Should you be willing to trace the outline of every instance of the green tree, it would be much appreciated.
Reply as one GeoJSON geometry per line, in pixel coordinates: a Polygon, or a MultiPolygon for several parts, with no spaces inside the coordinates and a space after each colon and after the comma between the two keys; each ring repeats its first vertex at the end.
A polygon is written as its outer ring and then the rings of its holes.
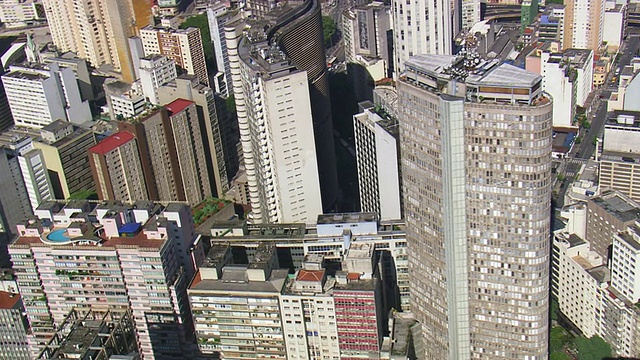
{"type": "Polygon", "coordinates": [[[571,341],[571,335],[563,328],[559,326],[556,326],[551,329],[549,337],[549,346],[551,352],[561,352],[565,346],[571,341]]]}
{"type": "Polygon", "coordinates": [[[201,36],[203,45],[203,50],[205,55],[207,66],[210,72],[216,68],[215,61],[208,20],[206,13],[202,13],[204,14],[195,15],[188,18],[180,25],[180,29],[185,29],[191,27],[195,27],[200,29],[201,36]]]}
{"type": "Polygon", "coordinates": [[[327,16],[323,16],[322,18],[323,28],[323,34],[324,38],[325,46],[328,47],[331,45],[331,40],[335,33],[337,29],[336,25],[334,21],[331,17],[327,16]]]}
{"type": "Polygon", "coordinates": [[[558,320],[558,317],[559,305],[556,299],[551,299],[550,306],[550,318],[553,320],[558,320]]]}
{"type": "Polygon", "coordinates": [[[611,349],[610,345],[601,338],[597,336],[591,338],[579,337],[575,339],[575,343],[578,354],[578,360],[601,360],[611,356],[611,349]]]}
{"type": "Polygon", "coordinates": [[[552,360],[571,360],[571,357],[564,352],[563,352],[558,351],[550,353],[549,359],[552,360]]]}

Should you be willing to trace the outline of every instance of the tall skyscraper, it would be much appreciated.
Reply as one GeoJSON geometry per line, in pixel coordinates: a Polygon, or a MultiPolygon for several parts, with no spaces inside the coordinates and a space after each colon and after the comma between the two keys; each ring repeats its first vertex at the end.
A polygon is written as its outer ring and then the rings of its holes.
{"type": "Polygon", "coordinates": [[[205,155],[205,134],[202,133],[200,125],[201,121],[194,102],[183,99],[177,99],[165,106],[168,112],[172,129],[172,134],[176,149],[176,153],[180,174],[184,188],[184,192],[185,200],[190,204],[195,205],[201,202],[206,198],[212,196],[212,185],[205,155]]]}
{"type": "Polygon", "coordinates": [[[254,178],[255,183],[250,182],[251,220],[256,223],[279,222],[297,222],[312,223],[323,212],[318,174],[318,169],[309,88],[306,71],[298,70],[278,47],[270,46],[259,33],[260,29],[256,29],[254,33],[244,37],[238,47],[240,70],[243,80],[243,109],[246,113],[240,126],[248,126],[248,139],[241,139],[244,152],[245,165],[254,178]]]}
{"type": "Polygon", "coordinates": [[[425,359],[469,359],[487,357],[494,359],[542,359],[547,357],[548,317],[551,167],[552,103],[541,91],[541,77],[510,65],[480,60],[473,50],[464,49],[459,56],[423,55],[409,59],[398,84],[402,171],[409,263],[412,309],[421,324],[425,359]]]}
{"type": "Polygon", "coordinates": [[[594,51],[598,51],[602,42],[604,28],[605,0],[568,0],[564,2],[565,8],[565,23],[563,49],[571,48],[582,49],[590,49],[594,51]]]}
{"type": "Polygon", "coordinates": [[[112,64],[115,70],[121,72],[124,81],[134,81],[134,72],[128,47],[128,38],[136,35],[138,29],[149,24],[151,20],[151,4],[146,1],[122,0],[91,0],[87,1],[71,0],[44,0],[43,4],[54,44],[63,52],[71,51],[77,53],[81,58],[86,59],[96,68],[104,64],[112,64]]]}
{"type": "MultiPolygon", "coordinates": [[[[277,22],[268,29],[268,38],[275,40],[282,50],[300,70],[306,70],[309,85],[316,151],[322,196],[322,202],[325,212],[329,212],[335,204],[338,196],[338,185],[329,89],[328,77],[322,32],[321,6],[318,0],[307,0],[296,6],[289,8],[286,15],[278,16],[277,22]]],[[[277,11],[274,15],[278,15],[277,11]]]]}
{"type": "Polygon", "coordinates": [[[452,54],[453,40],[460,28],[461,16],[452,9],[452,4],[458,8],[462,5],[462,0],[453,1],[449,0],[425,0],[413,1],[408,4],[403,0],[393,0],[394,30],[394,47],[395,57],[394,61],[396,76],[402,71],[404,64],[411,56],[425,54],[443,54],[448,55],[452,54]]]}
{"type": "Polygon", "coordinates": [[[136,117],[128,118],[118,122],[118,130],[131,132],[135,137],[139,152],[149,199],[167,201],[185,201],[184,189],[180,173],[176,151],[176,147],[168,114],[166,108],[156,108],[145,112],[136,117]]]}
{"type": "Polygon", "coordinates": [[[212,195],[212,186],[205,156],[205,136],[200,129],[200,116],[194,102],[183,99],[177,99],[163,107],[150,109],[136,117],[128,118],[117,123],[120,131],[124,130],[132,133],[135,137],[139,153],[148,195],[150,200],[175,201],[186,201],[192,205],[196,205],[206,198],[212,195]]]}
{"type": "MultiPolygon", "coordinates": [[[[258,23],[247,32],[251,43],[261,39],[266,45],[275,44],[298,70],[306,72],[312,119],[315,148],[322,200],[322,206],[326,212],[334,208],[338,195],[337,171],[336,167],[326,62],[322,36],[322,23],[319,5],[316,0],[308,0],[300,4],[290,5],[277,9],[275,13],[258,23]]],[[[248,89],[247,78],[243,79],[241,74],[242,62],[238,54],[241,50],[247,23],[243,21],[228,22],[225,28],[225,35],[234,89],[240,134],[250,192],[256,193],[268,185],[259,178],[259,169],[254,166],[257,159],[253,158],[251,144],[252,138],[249,127],[250,98],[243,93],[248,89]]],[[[276,67],[281,67],[283,62],[279,60],[272,64],[276,67]]],[[[287,91],[287,96],[301,96],[287,91]]],[[[295,103],[287,106],[305,106],[301,104],[295,103]]],[[[256,201],[252,201],[252,207],[259,205],[256,201]]],[[[296,82],[296,88],[304,91],[296,82]]],[[[264,211],[260,208],[254,208],[255,211],[264,211]]],[[[250,65],[244,69],[251,69],[250,65]]]]}

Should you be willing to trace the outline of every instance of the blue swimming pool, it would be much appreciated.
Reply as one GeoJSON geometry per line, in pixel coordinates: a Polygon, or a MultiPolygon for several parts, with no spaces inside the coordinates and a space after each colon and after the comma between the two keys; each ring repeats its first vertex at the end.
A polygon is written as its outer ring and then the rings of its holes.
{"type": "Polygon", "coordinates": [[[57,230],[51,231],[47,236],[47,240],[48,240],[52,242],[69,242],[70,238],[65,234],[66,230],[67,229],[59,229],[57,230]]]}

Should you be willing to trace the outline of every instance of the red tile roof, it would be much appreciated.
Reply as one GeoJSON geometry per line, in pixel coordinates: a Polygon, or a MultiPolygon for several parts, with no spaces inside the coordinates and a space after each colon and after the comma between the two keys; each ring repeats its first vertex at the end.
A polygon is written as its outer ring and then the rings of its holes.
{"type": "Polygon", "coordinates": [[[324,277],[325,270],[307,270],[301,269],[303,270],[299,270],[297,277],[298,282],[299,281],[308,281],[321,282],[324,277]]]}
{"type": "Polygon", "coordinates": [[[2,291],[0,291],[0,309],[13,309],[15,305],[20,299],[20,295],[2,291]]]}
{"type": "Polygon", "coordinates": [[[177,113],[182,111],[186,108],[192,104],[194,104],[194,102],[184,99],[179,98],[170,103],[166,105],[165,106],[170,116],[177,113]]]}
{"type": "Polygon", "coordinates": [[[347,275],[347,279],[350,280],[356,280],[360,279],[360,274],[358,273],[348,273],[347,275]]]}
{"type": "Polygon", "coordinates": [[[126,131],[122,131],[117,133],[113,134],[106,138],[96,145],[90,148],[88,152],[104,155],[122,145],[134,139],[134,135],[126,131]]]}

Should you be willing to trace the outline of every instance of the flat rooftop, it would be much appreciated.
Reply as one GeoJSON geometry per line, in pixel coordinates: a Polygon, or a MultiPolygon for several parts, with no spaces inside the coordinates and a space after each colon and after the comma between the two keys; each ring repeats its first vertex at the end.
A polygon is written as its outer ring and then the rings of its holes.
{"type": "Polygon", "coordinates": [[[376,213],[370,212],[366,212],[362,213],[347,213],[325,214],[318,215],[317,222],[318,225],[323,224],[339,224],[359,222],[373,222],[377,221],[377,217],[376,213]]]}
{"type": "MultiPolygon", "coordinates": [[[[540,75],[533,73],[512,65],[496,60],[481,60],[476,69],[472,71],[466,79],[466,83],[490,86],[525,87],[531,87],[542,79],[540,75]]],[[[447,55],[424,54],[411,57],[405,64],[407,70],[411,70],[437,77],[448,79],[450,76],[446,74],[445,69],[453,64],[457,56],[447,55]]]]}
{"type": "Polygon", "coordinates": [[[281,292],[288,277],[288,269],[276,269],[272,270],[268,281],[248,281],[246,278],[246,266],[241,266],[235,265],[233,266],[225,266],[221,279],[202,279],[199,270],[191,284],[188,291],[199,292],[213,292],[223,296],[227,295],[232,292],[248,292],[271,293],[275,296],[281,292]]]}
{"type": "Polygon", "coordinates": [[[598,197],[592,198],[591,201],[605,210],[619,220],[623,222],[632,221],[640,217],[640,206],[632,200],[624,195],[616,191],[606,191],[598,197]]]}

